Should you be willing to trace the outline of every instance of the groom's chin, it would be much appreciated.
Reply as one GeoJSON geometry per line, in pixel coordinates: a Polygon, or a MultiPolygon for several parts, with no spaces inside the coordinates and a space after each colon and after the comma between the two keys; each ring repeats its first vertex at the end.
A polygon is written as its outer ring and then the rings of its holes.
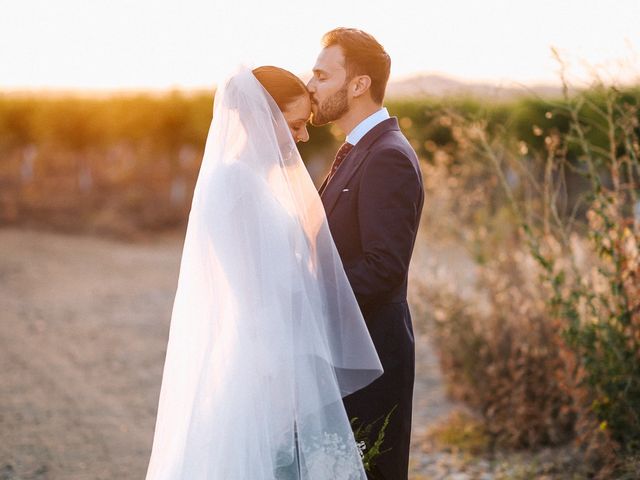
{"type": "Polygon", "coordinates": [[[312,114],[310,120],[311,125],[315,127],[317,127],[325,125],[328,123],[324,118],[320,117],[319,118],[316,114],[312,114]]]}

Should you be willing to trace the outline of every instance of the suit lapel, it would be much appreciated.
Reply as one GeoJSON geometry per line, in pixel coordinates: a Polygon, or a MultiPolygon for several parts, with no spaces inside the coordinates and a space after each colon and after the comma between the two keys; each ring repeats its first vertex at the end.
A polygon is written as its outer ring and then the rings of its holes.
{"type": "Polygon", "coordinates": [[[318,190],[319,195],[322,196],[323,193],[327,185],[328,179],[329,179],[329,175],[327,175],[324,180],[319,189],[318,190]]]}
{"type": "Polygon", "coordinates": [[[392,130],[399,130],[397,119],[396,117],[391,117],[372,128],[356,145],[345,159],[342,165],[336,172],[330,182],[328,182],[328,175],[319,190],[320,195],[327,215],[331,213],[340,195],[348,182],[368,156],[371,147],[376,140],[386,132],[392,130]]]}
{"type": "Polygon", "coordinates": [[[321,195],[327,216],[331,212],[341,193],[344,187],[367,156],[369,149],[361,149],[356,147],[345,159],[343,165],[335,173],[330,182],[326,183],[325,187],[321,195]]]}

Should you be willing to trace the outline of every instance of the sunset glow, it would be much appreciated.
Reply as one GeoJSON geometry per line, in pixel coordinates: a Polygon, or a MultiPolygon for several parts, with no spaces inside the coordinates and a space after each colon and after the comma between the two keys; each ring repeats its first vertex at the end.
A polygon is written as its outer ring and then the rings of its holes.
{"type": "Polygon", "coordinates": [[[378,0],[347,2],[336,0],[315,3],[188,0],[184,2],[140,0],[87,1],[83,0],[25,0],[18,2],[5,2],[0,19],[0,89],[72,88],[93,89],[207,87],[215,83],[218,77],[238,63],[279,65],[302,75],[309,72],[319,50],[322,33],[336,26],[354,26],[368,31],[379,39],[393,58],[392,76],[396,78],[423,72],[436,72],[471,81],[540,83],[557,81],[557,66],[549,48],[554,45],[569,59],[578,76],[585,77],[585,65],[605,65],[608,72],[618,75],[620,61],[626,64],[624,78],[638,76],[638,69],[630,73],[629,65],[638,64],[640,1],[620,0],[612,4],[591,0],[558,2],[546,0],[535,2],[493,0],[482,2],[455,0],[448,2],[424,2],[397,0],[392,4],[378,0]]]}

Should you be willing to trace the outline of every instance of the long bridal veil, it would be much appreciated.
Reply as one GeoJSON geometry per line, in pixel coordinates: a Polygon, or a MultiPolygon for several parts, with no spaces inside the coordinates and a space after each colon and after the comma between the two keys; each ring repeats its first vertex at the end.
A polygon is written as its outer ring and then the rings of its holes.
{"type": "Polygon", "coordinates": [[[249,70],[244,68],[229,78],[216,93],[213,116],[190,213],[171,322],[152,453],[147,475],[147,480],[271,480],[276,479],[327,480],[366,479],[341,398],[369,384],[383,371],[329,232],[322,203],[298,153],[281,111],[249,70]]]}

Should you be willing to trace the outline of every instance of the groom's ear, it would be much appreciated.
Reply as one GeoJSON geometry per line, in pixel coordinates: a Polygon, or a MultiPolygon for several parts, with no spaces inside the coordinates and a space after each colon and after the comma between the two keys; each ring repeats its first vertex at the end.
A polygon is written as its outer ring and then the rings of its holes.
{"type": "Polygon", "coordinates": [[[352,96],[355,98],[359,97],[366,93],[370,88],[371,84],[371,80],[370,76],[366,75],[360,75],[353,78],[350,87],[352,96]]]}

